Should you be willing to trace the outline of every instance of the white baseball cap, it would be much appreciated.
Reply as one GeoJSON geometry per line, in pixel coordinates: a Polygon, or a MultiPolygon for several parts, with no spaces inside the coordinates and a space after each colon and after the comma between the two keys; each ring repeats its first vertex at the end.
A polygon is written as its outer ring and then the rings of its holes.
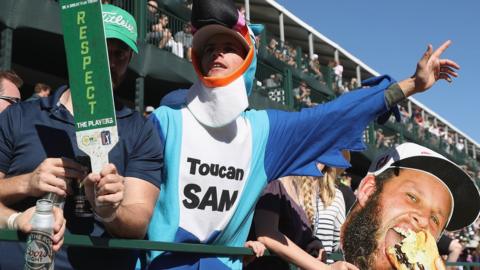
{"type": "Polygon", "coordinates": [[[153,106],[146,106],[145,108],[145,112],[151,113],[152,112],[155,110],[153,106]]]}
{"type": "Polygon", "coordinates": [[[389,168],[405,168],[419,170],[434,176],[445,184],[451,194],[453,201],[453,211],[445,229],[452,231],[460,229],[471,224],[478,218],[480,210],[480,196],[478,188],[471,177],[457,165],[443,156],[425,147],[412,143],[404,143],[396,147],[391,148],[375,159],[371,164],[368,173],[377,176],[389,168]]]}

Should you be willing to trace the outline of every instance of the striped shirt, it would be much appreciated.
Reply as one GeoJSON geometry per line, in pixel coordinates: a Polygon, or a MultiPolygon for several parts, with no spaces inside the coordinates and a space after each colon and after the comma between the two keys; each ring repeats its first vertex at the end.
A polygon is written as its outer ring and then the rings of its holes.
{"type": "Polygon", "coordinates": [[[331,253],[339,248],[340,238],[340,230],[341,226],[345,220],[345,203],[342,192],[337,188],[335,190],[335,197],[331,205],[325,208],[323,202],[319,196],[317,196],[315,205],[316,205],[314,221],[313,225],[314,229],[314,234],[317,238],[321,240],[326,252],[331,253]]]}

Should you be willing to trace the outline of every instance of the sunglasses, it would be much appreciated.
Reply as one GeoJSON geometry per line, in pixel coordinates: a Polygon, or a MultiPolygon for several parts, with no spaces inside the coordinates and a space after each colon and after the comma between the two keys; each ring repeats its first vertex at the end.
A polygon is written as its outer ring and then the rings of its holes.
{"type": "Polygon", "coordinates": [[[3,100],[4,100],[10,103],[11,104],[17,103],[20,102],[21,99],[16,97],[4,96],[0,96],[0,99],[3,100]]]}

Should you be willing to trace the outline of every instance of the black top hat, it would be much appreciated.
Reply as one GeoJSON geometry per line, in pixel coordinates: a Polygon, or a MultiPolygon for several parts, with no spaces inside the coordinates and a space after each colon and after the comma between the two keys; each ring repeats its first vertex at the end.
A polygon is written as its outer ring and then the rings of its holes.
{"type": "Polygon", "coordinates": [[[213,24],[219,24],[224,26],[228,28],[233,28],[237,23],[239,14],[233,0],[194,0],[193,3],[191,19],[192,24],[197,30],[206,25],[213,24]]]}

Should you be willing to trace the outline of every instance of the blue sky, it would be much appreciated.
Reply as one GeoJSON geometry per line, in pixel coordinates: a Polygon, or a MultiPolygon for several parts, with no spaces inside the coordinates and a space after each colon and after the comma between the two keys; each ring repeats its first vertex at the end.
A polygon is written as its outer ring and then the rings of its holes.
{"type": "Polygon", "coordinates": [[[412,75],[416,64],[430,42],[436,48],[446,40],[451,39],[453,43],[443,56],[455,61],[461,66],[460,75],[452,84],[442,81],[427,92],[415,95],[414,98],[421,102],[475,140],[480,143],[480,18],[480,1],[472,0],[449,1],[443,0],[406,0],[396,1],[374,0],[362,1],[352,0],[316,1],[298,0],[277,0],[277,2],[307,23],[354,55],[375,70],[382,74],[386,73],[399,80],[412,75]]]}

